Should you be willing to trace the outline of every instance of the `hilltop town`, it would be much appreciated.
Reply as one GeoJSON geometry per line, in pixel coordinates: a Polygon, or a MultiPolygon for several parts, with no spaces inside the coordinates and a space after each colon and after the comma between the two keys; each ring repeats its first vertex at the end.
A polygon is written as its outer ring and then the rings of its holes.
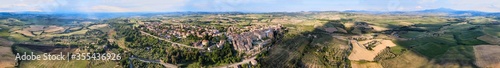
{"type": "Polygon", "coordinates": [[[147,22],[140,26],[139,27],[141,30],[152,34],[161,38],[169,39],[170,41],[177,42],[184,44],[189,45],[193,47],[205,48],[208,50],[215,48],[221,48],[225,43],[232,44],[233,48],[240,52],[244,53],[248,51],[256,51],[262,48],[269,47],[265,45],[272,43],[271,42],[276,39],[274,37],[284,33],[283,26],[279,24],[277,25],[263,25],[241,26],[230,26],[232,25],[226,26],[222,25],[218,26],[198,25],[192,25],[182,24],[178,25],[162,23],[154,22],[147,22]]]}

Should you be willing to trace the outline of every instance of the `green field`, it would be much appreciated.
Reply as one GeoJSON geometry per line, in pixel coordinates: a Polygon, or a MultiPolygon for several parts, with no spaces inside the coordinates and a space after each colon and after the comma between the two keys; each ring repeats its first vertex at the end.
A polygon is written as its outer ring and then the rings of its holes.
{"type": "Polygon", "coordinates": [[[406,38],[416,38],[420,36],[426,34],[424,32],[410,31],[407,32],[403,34],[400,34],[401,37],[406,38]]]}
{"type": "Polygon", "coordinates": [[[442,64],[446,63],[456,65],[458,65],[462,67],[475,67],[474,63],[475,61],[474,50],[473,46],[453,46],[455,47],[450,47],[447,51],[447,52],[434,58],[436,60],[435,63],[442,63],[442,64]]]}
{"type": "Polygon", "coordinates": [[[457,46],[456,41],[453,37],[453,35],[444,35],[440,37],[429,37],[419,38],[414,40],[408,41],[397,41],[396,44],[403,47],[408,48],[411,50],[421,54],[429,58],[432,58],[441,54],[445,53],[447,49],[453,46],[457,46]]]}
{"type": "Polygon", "coordinates": [[[391,47],[390,50],[392,53],[397,54],[398,54],[398,55],[403,53],[406,49],[404,47],[398,46],[393,46],[395,47],[391,47]]]}
{"type": "Polygon", "coordinates": [[[494,25],[490,26],[487,26],[483,27],[483,32],[484,32],[489,35],[500,37],[500,25],[494,25]]]}
{"type": "Polygon", "coordinates": [[[483,44],[487,44],[487,43],[476,38],[484,35],[484,33],[480,31],[468,31],[466,32],[457,32],[453,34],[456,40],[459,45],[476,45],[483,44]]]}
{"type": "Polygon", "coordinates": [[[9,29],[10,28],[4,27],[0,27],[0,37],[6,37],[10,36],[9,29]]]}
{"type": "Polygon", "coordinates": [[[13,40],[18,41],[28,41],[31,39],[20,34],[10,34],[10,36],[13,40]]]}

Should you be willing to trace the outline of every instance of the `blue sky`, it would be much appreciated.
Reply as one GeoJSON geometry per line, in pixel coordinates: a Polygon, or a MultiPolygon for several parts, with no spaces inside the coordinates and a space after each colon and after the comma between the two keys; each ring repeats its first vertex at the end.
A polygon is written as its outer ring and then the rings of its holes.
{"type": "Polygon", "coordinates": [[[448,8],[460,10],[473,10],[489,12],[500,12],[500,0],[0,0],[0,12],[20,12],[27,11],[50,12],[171,12],[194,11],[217,12],[237,11],[246,12],[285,12],[308,11],[333,11],[356,10],[383,11],[412,11],[439,8],[448,8]]]}

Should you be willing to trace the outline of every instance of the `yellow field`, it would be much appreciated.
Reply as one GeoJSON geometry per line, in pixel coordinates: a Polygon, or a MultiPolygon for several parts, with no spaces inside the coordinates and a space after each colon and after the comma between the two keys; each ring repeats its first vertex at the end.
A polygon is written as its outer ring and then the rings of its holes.
{"type": "Polygon", "coordinates": [[[372,26],[374,30],[377,31],[382,31],[389,30],[389,28],[377,26],[370,25],[371,28],[372,26]]]}
{"type": "Polygon", "coordinates": [[[370,61],[374,61],[374,59],[378,54],[379,53],[383,50],[388,47],[392,47],[397,45],[393,43],[393,42],[389,40],[376,39],[374,39],[379,41],[382,43],[377,45],[372,49],[374,50],[369,50],[365,48],[362,44],[368,43],[369,42],[374,40],[361,41],[357,42],[358,41],[352,40],[351,42],[353,49],[351,53],[348,58],[351,60],[362,61],[360,60],[370,61]],[[359,42],[359,46],[358,44],[359,42]]]}
{"type": "Polygon", "coordinates": [[[376,62],[367,62],[355,61],[351,61],[351,64],[352,68],[383,68],[382,65],[376,62]]]}

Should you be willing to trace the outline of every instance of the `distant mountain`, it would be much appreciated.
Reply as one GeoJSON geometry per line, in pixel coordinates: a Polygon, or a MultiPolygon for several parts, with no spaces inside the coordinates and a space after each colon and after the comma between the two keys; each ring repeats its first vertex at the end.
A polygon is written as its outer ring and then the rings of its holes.
{"type": "Polygon", "coordinates": [[[476,11],[468,10],[457,10],[446,8],[438,8],[436,9],[430,9],[418,11],[414,11],[420,13],[444,13],[450,15],[466,15],[477,16],[481,16],[491,14],[487,12],[476,11]]]}
{"type": "Polygon", "coordinates": [[[379,14],[390,14],[407,15],[442,15],[459,16],[499,16],[500,14],[500,13],[494,13],[478,11],[468,10],[456,10],[448,8],[438,8],[434,9],[429,9],[417,11],[398,11],[384,12],[374,11],[356,10],[348,10],[343,12],[347,12],[360,13],[379,14]]]}
{"type": "Polygon", "coordinates": [[[423,12],[436,13],[436,12],[441,13],[442,12],[447,13],[452,12],[456,12],[457,10],[446,8],[439,8],[435,9],[429,9],[417,11],[415,12],[423,12]]]}

